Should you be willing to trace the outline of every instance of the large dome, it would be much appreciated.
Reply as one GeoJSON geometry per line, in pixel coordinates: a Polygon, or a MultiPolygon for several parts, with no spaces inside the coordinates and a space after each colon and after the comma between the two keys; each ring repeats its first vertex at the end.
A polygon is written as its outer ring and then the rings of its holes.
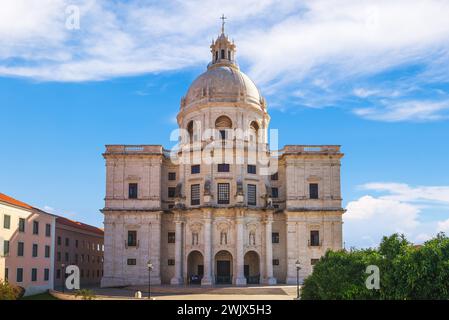
{"type": "Polygon", "coordinates": [[[263,100],[257,87],[249,77],[234,66],[222,65],[214,65],[209,67],[207,71],[199,76],[191,85],[185,97],[185,106],[187,107],[201,102],[205,99],[210,102],[231,102],[244,101],[262,106],[263,100]]]}

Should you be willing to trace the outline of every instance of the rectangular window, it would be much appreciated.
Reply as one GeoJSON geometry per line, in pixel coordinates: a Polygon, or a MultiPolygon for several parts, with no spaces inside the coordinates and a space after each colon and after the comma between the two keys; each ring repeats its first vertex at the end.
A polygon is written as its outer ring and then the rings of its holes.
{"type": "Polygon", "coordinates": [[[176,238],[175,236],[175,232],[168,232],[168,243],[175,243],[176,238]]]}
{"type": "Polygon", "coordinates": [[[58,269],[56,271],[56,278],[59,279],[61,278],[61,271],[62,270],[58,269]]]}
{"type": "Polygon", "coordinates": [[[271,180],[275,181],[278,180],[278,173],[277,172],[271,175],[271,180]]]}
{"type": "Polygon", "coordinates": [[[230,184],[228,183],[218,183],[217,189],[218,191],[218,200],[217,198],[218,204],[229,204],[230,200],[230,184]]]}
{"type": "Polygon", "coordinates": [[[9,254],[10,246],[10,242],[8,240],[4,240],[3,247],[3,254],[4,256],[8,256],[9,254]]]}
{"type": "Polygon", "coordinates": [[[319,196],[318,189],[318,184],[314,183],[310,183],[312,184],[309,184],[309,189],[310,199],[318,199],[318,194],[319,196]]]}
{"type": "Polygon", "coordinates": [[[9,277],[9,269],[7,268],[5,268],[5,280],[8,281],[9,277]]]}
{"type": "Polygon", "coordinates": [[[32,249],[32,257],[38,257],[38,244],[33,244],[32,249]]]}
{"type": "Polygon", "coordinates": [[[168,187],[168,197],[170,198],[174,198],[176,193],[176,187],[168,187]]]}
{"type": "Polygon", "coordinates": [[[4,225],[3,225],[5,229],[10,229],[11,216],[9,215],[4,215],[4,225]]]}
{"type": "Polygon", "coordinates": [[[173,259],[168,259],[168,265],[170,266],[174,266],[175,264],[175,260],[173,259]]]}
{"type": "Polygon", "coordinates": [[[49,270],[50,269],[46,268],[44,270],[44,281],[49,281],[49,270]]]}
{"type": "Polygon", "coordinates": [[[272,187],[271,190],[271,194],[272,198],[278,198],[279,194],[279,191],[277,187],[272,187]]]}
{"type": "Polygon", "coordinates": [[[57,245],[61,245],[61,238],[59,235],[57,238],[57,245]]]}
{"type": "Polygon", "coordinates": [[[79,263],[78,262],[78,256],[79,258],[78,254],[75,254],[74,256],[75,264],[79,263]]]}
{"type": "Polygon", "coordinates": [[[273,232],[272,235],[272,243],[278,244],[279,242],[279,233],[277,232],[273,232]]]}
{"type": "Polygon", "coordinates": [[[45,258],[50,258],[50,247],[51,246],[47,245],[45,247],[45,258]]]}
{"type": "Polygon", "coordinates": [[[200,203],[200,185],[198,184],[194,184],[192,185],[191,186],[191,205],[199,205],[200,203]]]}
{"type": "Polygon", "coordinates": [[[79,241],[77,240],[75,240],[75,246],[77,249],[79,245],[79,241]]]}
{"type": "Polygon", "coordinates": [[[311,230],[313,231],[310,231],[310,245],[313,246],[319,246],[320,244],[319,235],[319,231],[315,230],[311,230]]]}
{"type": "Polygon", "coordinates": [[[46,224],[46,233],[45,231],[46,237],[50,237],[51,235],[51,224],[46,224]]]}
{"type": "Polygon", "coordinates": [[[16,281],[19,282],[23,282],[23,268],[17,268],[16,273],[16,281]]]}
{"type": "Polygon", "coordinates": [[[136,183],[129,183],[129,199],[137,199],[138,197],[138,184],[136,183]]]}
{"type": "Polygon", "coordinates": [[[19,232],[25,232],[25,224],[26,220],[23,218],[19,218],[19,232]]]}
{"type": "Polygon", "coordinates": [[[256,204],[256,185],[250,184],[247,185],[248,193],[247,191],[248,199],[248,205],[252,205],[255,206],[256,204]]]}
{"type": "Polygon", "coordinates": [[[316,265],[316,263],[320,260],[318,259],[311,259],[311,264],[312,266],[316,265]]]}
{"type": "Polygon", "coordinates": [[[37,221],[33,221],[33,233],[34,235],[38,235],[39,233],[39,222],[37,221]]]}
{"type": "Polygon", "coordinates": [[[65,238],[65,246],[69,246],[70,241],[69,238],[65,238]]]}
{"type": "Polygon", "coordinates": [[[127,259],[127,265],[131,265],[132,266],[136,265],[136,259],[127,259]]]}
{"type": "Polygon", "coordinates": [[[218,170],[216,171],[221,172],[229,172],[230,170],[230,165],[228,164],[218,164],[218,168],[217,168],[218,170]]]}
{"type": "Polygon", "coordinates": [[[61,252],[57,252],[57,261],[61,261],[61,252]]]}
{"type": "Polygon", "coordinates": [[[191,174],[199,174],[200,172],[200,165],[192,165],[191,168],[191,174]]]}
{"type": "Polygon", "coordinates": [[[128,240],[127,245],[133,247],[137,246],[137,231],[128,231],[128,240]]]}
{"type": "Polygon", "coordinates": [[[256,170],[256,165],[248,165],[247,168],[247,173],[252,174],[256,174],[257,168],[256,170]]]}
{"type": "Polygon", "coordinates": [[[176,172],[169,172],[168,175],[168,180],[172,181],[176,180],[176,172]]]}
{"type": "Polygon", "coordinates": [[[31,276],[31,280],[34,282],[37,281],[37,270],[36,268],[32,268],[31,276]]]}
{"type": "Polygon", "coordinates": [[[19,257],[23,257],[24,255],[24,243],[22,242],[18,242],[18,250],[17,254],[19,257]]]}
{"type": "Polygon", "coordinates": [[[65,252],[65,262],[69,262],[69,253],[67,252],[65,252]]]}
{"type": "Polygon", "coordinates": [[[278,266],[279,264],[279,259],[274,259],[273,258],[272,263],[274,266],[278,266]]]}

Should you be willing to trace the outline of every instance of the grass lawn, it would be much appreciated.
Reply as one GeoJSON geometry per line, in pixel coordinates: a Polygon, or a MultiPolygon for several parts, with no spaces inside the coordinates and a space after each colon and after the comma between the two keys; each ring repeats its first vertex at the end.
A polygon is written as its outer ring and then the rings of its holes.
{"type": "Polygon", "coordinates": [[[47,293],[36,294],[38,295],[33,295],[21,298],[21,300],[59,300],[48,293],[46,292],[47,293]]]}

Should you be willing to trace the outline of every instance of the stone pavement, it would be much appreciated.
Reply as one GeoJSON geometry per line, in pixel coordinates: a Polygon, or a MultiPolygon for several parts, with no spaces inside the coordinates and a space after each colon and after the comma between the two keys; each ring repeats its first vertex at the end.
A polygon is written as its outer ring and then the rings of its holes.
{"type": "MultiPolygon", "coordinates": [[[[151,295],[154,300],[292,300],[296,298],[296,286],[281,285],[273,286],[250,286],[246,287],[224,286],[212,286],[208,287],[194,286],[170,286],[151,286],[151,295]]],[[[148,286],[130,286],[132,287],[110,288],[102,288],[94,287],[88,288],[94,291],[98,299],[134,299],[135,291],[141,291],[144,299],[148,294],[148,286]]]]}

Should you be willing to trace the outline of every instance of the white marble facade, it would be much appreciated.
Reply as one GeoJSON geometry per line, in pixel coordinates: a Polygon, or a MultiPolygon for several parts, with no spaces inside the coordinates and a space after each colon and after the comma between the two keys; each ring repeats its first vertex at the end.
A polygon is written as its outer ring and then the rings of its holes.
{"type": "Polygon", "coordinates": [[[280,283],[296,283],[296,260],[301,262],[300,280],[311,273],[314,262],[328,250],[342,249],[342,215],[340,181],[340,161],[343,156],[339,146],[313,146],[289,145],[278,151],[268,151],[268,128],[270,120],[265,100],[250,78],[240,71],[235,59],[236,45],[223,33],[211,45],[212,58],[207,70],[195,80],[182,100],[177,120],[182,132],[178,149],[170,151],[159,145],[108,145],[104,154],[106,162],[106,192],[104,213],[105,242],[103,287],[147,284],[149,276],[147,261],[152,262],[151,284],[224,284],[245,285],[255,283],[273,284],[280,283]]]}

